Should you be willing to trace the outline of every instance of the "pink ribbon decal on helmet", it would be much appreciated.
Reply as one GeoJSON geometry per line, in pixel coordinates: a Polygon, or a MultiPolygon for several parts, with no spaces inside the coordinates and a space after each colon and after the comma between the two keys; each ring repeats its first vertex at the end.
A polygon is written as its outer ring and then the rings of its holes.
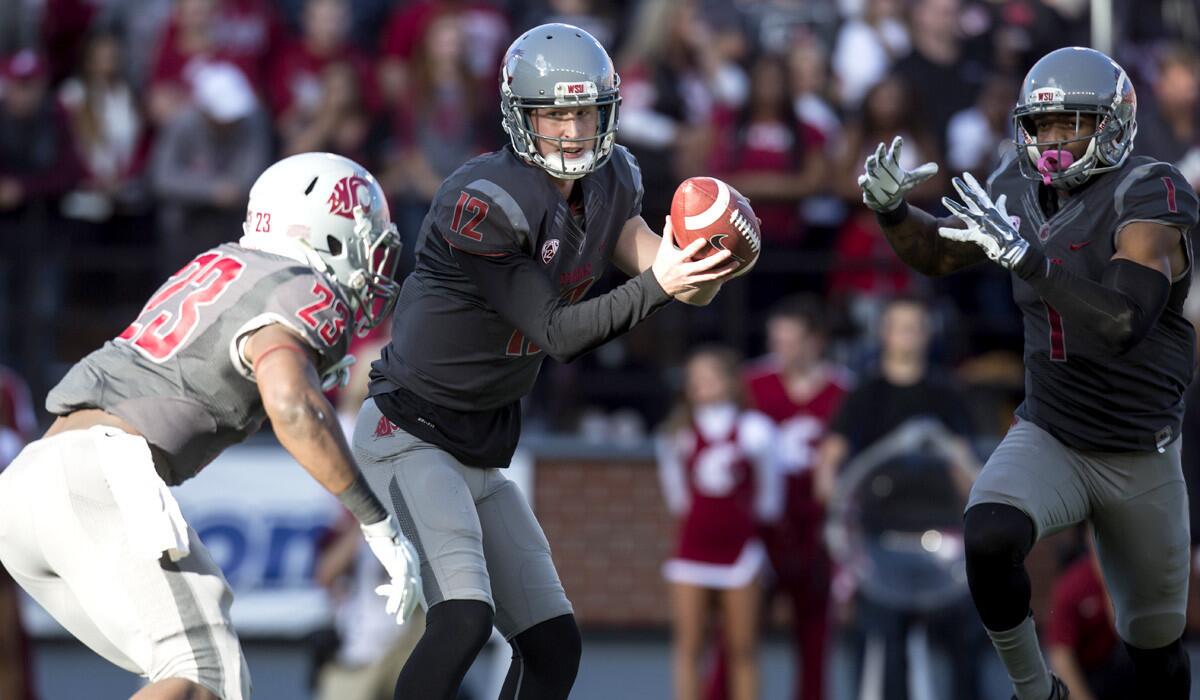
{"type": "Polygon", "coordinates": [[[1066,170],[1072,165],[1074,158],[1071,152],[1063,149],[1049,149],[1042,153],[1037,163],[1037,170],[1042,175],[1045,186],[1051,184],[1052,174],[1066,170]]]}

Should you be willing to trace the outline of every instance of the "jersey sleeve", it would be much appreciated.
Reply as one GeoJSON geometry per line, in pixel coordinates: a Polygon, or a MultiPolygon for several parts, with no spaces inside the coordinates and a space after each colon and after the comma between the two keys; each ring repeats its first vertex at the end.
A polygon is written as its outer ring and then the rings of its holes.
{"type": "Polygon", "coordinates": [[[235,366],[244,376],[253,379],[253,368],[244,355],[245,343],[253,332],[269,325],[278,324],[284,326],[297,336],[317,354],[317,369],[321,373],[341,363],[346,356],[353,320],[349,305],[334,284],[310,272],[291,275],[264,294],[262,309],[235,332],[231,342],[230,353],[235,366]]]}
{"type": "Polygon", "coordinates": [[[452,180],[435,197],[434,221],[438,230],[450,246],[478,255],[501,256],[528,252],[531,238],[529,220],[518,201],[503,185],[486,178],[479,178],[472,180],[460,180],[457,186],[452,180]]]}
{"type": "Polygon", "coordinates": [[[1185,233],[1196,225],[1198,201],[1195,191],[1175,166],[1161,162],[1153,162],[1133,168],[1118,186],[1114,194],[1114,204],[1117,216],[1117,232],[1129,223],[1138,222],[1153,222],[1176,228],[1185,233]]]}
{"type": "Polygon", "coordinates": [[[614,150],[614,160],[621,162],[623,171],[618,179],[623,183],[628,186],[631,194],[631,203],[625,221],[641,215],[644,190],[640,167],[635,156],[622,146],[616,146],[614,150]]]}

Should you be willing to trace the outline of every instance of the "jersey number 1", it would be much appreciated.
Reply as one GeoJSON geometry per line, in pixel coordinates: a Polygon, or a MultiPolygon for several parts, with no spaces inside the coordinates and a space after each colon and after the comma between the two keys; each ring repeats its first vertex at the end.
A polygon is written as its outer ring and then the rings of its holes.
{"type": "Polygon", "coordinates": [[[122,332],[117,339],[127,341],[143,356],[157,363],[165,362],[173,356],[192,334],[200,321],[200,308],[214,303],[243,272],[245,264],[237,258],[218,252],[209,252],[199,256],[173,276],[147,303],[138,319],[122,332]],[[186,289],[187,293],[175,303],[168,303],[186,289]]]}
{"type": "Polygon", "coordinates": [[[1050,353],[1050,360],[1058,362],[1063,362],[1067,361],[1067,356],[1065,348],[1065,333],[1062,318],[1055,308],[1043,299],[1043,303],[1046,309],[1049,327],[1050,353]]]}

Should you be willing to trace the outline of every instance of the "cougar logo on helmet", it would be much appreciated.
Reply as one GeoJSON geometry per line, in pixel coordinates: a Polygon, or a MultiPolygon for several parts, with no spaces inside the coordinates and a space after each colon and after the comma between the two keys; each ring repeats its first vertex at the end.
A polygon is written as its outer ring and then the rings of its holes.
{"type": "Polygon", "coordinates": [[[369,212],[371,204],[370,197],[370,185],[364,178],[356,175],[343,178],[336,183],[327,201],[330,206],[330,213],[353,220],[353,208],[361,205],[365,211],[369,212]]]}

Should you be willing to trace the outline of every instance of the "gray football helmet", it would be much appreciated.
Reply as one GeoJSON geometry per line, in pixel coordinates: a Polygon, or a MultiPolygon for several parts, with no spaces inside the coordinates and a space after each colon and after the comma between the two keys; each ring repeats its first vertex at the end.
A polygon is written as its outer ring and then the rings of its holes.
{"type": "Polygon", "coordinates": [[[588,32],[572,25],[553,23],[539,26],[525,32],[514,41],[505,54],[500,73],[502,123],[518,156],[528,163],[539,166],[558,179],[578,179],[602,166],[612,153],[618,124],[620,79],[607,52],[588,32]],[[593,105],[599,109],[596,137],[578,138],[555,138],[540,136],[533,129],[530,112],[537,108],[593,105]],[[580,157],[568,160],[562,148],[594,141],[591,150],[580,157]],[[538,151],[537,142],[539,138],[555,144],[559,150],[547,158],[538,151]]]}
{"type": "Polygon", "coordinates": [[[1035,64],[1024,79],[1013,114],[1013,134],[1022,175],[1060,189],[1077,187],[1093,175],[1119,168],[1131,152],[1137,130],[1135,91],[1125,71],[1111,58],[1099,51],[1082,47],[1067,47],[1050,52],[1035,64]],[[1094,134],[1056,142],[1037,141],[1036,116],[1047,113],[1073,113],[1078,127],[1080,114],[1096,115],[1096,127],[1094,134]],[[1059,159],[1066,144],[1081,140],[1089,140],[1086,152],[1077,161],[1070,157],[1059,159]]]}

